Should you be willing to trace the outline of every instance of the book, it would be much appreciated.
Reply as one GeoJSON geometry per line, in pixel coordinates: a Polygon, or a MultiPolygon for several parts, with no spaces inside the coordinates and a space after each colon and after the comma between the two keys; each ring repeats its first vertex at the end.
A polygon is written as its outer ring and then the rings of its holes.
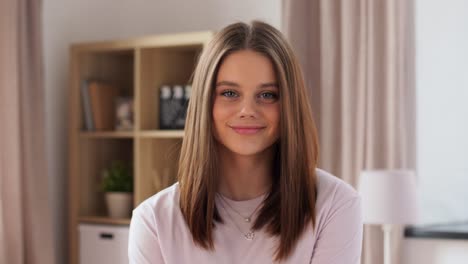
{"type": "Polygon", "coordinates": [[[93,121],[95,130],[114,130],[115,124],[115,103],[116,99],[119,94],[119,90],[115,87],[107,83],[99,81],[90,81],[88,86],[90,101],[91,102],[92,116],[93,121]]]}
{"type": "Polygon", "coordinates": [[[92,112],[90,99],[88,87],[88,82],[87,80],[83,80],[80,87],[81,91],[82,99],[83,112],[84,116],[84,129],[88,131],[93,131],[95,130],[92,116],[92,112]]]}

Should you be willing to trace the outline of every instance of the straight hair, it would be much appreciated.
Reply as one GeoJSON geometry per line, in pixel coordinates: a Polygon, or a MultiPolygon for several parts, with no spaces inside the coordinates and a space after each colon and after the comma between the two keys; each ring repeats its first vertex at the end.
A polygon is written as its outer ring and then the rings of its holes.
{"type": "Polygon", "coordinates": [[[253,230],[265,229],[268,234],[279,238],[274,258],[276,261],[285,260],[290,256],[307,226],[311,225],[315,230],[316,184],[316,169],[319,151],[317,133],[303,77],[298,60],[283,35],[275,28],[261,21],[253,21],[250,25],[240,22],[229,25],[216,34],[200,54],[193,76],[192,92],[188,108],[184,137],[182,143],[179,163],[178,176],[180,191],[180,209],[191,233],[195,244],[207,250],[214,250],[213,231],[217,224],[223,223],[215,203],[215,197],[217,190],[217,178],[220,173],[218,165],[217,145],[213,135],[212,113],[213,101],[213,92],[218,70],[224,58],[236,51],[251,50],[262,54],[270,59],[274,67],[279,86],[280,114],[280,137],[276,144],[276,152],[273,166],[274,170],[271,189],[263,202],[253,226],[253,230]]]}

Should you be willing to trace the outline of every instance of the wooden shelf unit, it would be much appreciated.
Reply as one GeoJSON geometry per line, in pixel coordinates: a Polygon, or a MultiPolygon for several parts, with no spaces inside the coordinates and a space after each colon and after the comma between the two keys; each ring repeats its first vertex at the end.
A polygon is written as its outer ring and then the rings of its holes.
{"type": "Polygon", "coordinates": [[[139,132],[139,137],[142,138],[182,138],[184,134],[184,131],[180,130],[156,130],[154,131],[143,131],[139,132]]]}
{"type": "Polygon", "coordinates": [[[130,223],[130,219],[118,219],[110,218],[103,216],[80,216],[79,219],[80,223],[102,224],[113,225],[129,225],[130,223]]]}
{"type": "Polygon", "coordinates": [[[81,138],[133,138],[135,137],[135,133],[131,131],[92,131],[94,132],[88,131],[81,131],[79,135],[80,135],[81,138]]]}
{"type": "Polygon", "coordinates": [[[130,224],[130,219],[112,219],[107,217],[103,193],[100,189],[101,173],[103,169],[109,166],[111,161],[119,159],[133,164],[134,188],[134,208],[143,201],[174,182],[182,139],[184,134],[183,130],[159,130],[158,98],[159,88],[164,84],[189,84],[199,54],[213,36],[213,31],[187,33],[168,34],[125,40],[75,44],[70,47],[69,122],[69,235],[70,246],[69,263],[78,264],[79,240],[78,228],[80,223],[126,225],[130,224]],[[134,129],[130,131],[84,131],[85,125],[80,87],[83,80],[98,79],[110,82],[126,94],[134,97],[134,129]]]}

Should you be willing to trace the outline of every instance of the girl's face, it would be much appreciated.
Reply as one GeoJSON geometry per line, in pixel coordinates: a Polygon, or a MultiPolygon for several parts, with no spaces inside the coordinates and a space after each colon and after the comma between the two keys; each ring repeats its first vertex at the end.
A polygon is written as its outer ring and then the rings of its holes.
{"type": "Polygon", "coordinates": [[[215,139],[229,150],[240,155],[252,155],[261,153],[273,145],[279,138],[280,105],[278,85],[273,65],[269,58],[260,53],[249,50],[240,50],[232,53],[225,58],[220,66],[216,79],[212,114],[215,139]]]}

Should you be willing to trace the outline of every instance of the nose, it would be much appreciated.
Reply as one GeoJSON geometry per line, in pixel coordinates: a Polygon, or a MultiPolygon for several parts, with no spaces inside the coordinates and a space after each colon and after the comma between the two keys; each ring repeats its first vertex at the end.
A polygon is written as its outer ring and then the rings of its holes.
{"type": "Polygon", "coordinates": [[[256,101],[253,99],[245,99],[241,104],[241,108],[239,112],[240,118],[247,118],[256,117],[257,115],[257,109],[256,101]]]}

